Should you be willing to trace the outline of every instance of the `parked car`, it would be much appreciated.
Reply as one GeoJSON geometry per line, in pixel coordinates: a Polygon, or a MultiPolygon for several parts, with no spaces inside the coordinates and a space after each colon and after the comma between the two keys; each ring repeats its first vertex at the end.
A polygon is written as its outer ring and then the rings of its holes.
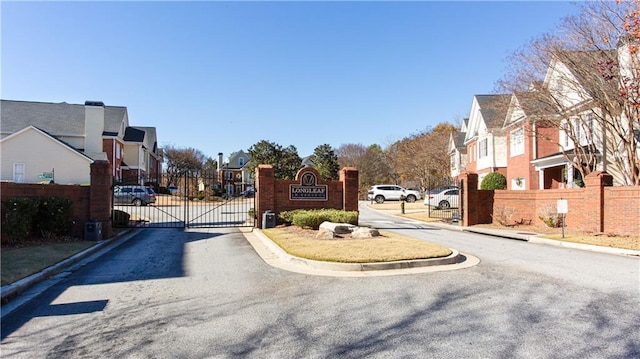
{"type": "Polygon", "coordinates": [[[248,197],[249,198],[254,197],[255,193],[255,189],[251,188],[250,189],[246,189],[246,190],[241,192],[240,195],[240,196],[244,197],[248,197]]]}
{"type": "Polygon", "coordinates": [[[145,186],[115,186],[113,200],[114,198],[114,204],[129,204],[137,206],[145,206],[152,203],[156,203],[156,196],[155,192],[152,188],[145,186]]]}
{"type": "Polygon", "coordinates": [[[167,188],[170,194],[172,195],[176,195],[178,191],[178,187],[176,186],[168,186],[167,188]]]}
{"type": "Polygon", "coordinates": [[[419,191],[406,189],[400,186],[394,185],[374,185],[369,189],[367,198],[371,201],[373,200],[377,203],[382,203],[386,200],[401,200],[403,197],[407,202],[412,203],[421,198],[421,195],[419,191]]]}
{"type": "Polygon", "coordinates": [[[424,205],[428,206],[432,206],[437,209],[441,209],[458,208],[459,198],[459,188],[456,186],[443,186],[432,189],[425,194],[424,205]]]}

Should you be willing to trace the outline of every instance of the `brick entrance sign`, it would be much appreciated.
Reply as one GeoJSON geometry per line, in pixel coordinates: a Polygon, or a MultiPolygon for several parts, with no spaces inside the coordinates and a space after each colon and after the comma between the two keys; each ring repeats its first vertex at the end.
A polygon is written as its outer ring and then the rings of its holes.
{"type": "Polygon", "coordinates": [[[274,168],[270,165],[259,165],[256,169],[256,227],[262,228],[262,216],[264,212],[269,211],[276,213],[298,209],[335,209],[349,211],[358,211],[358,195],[359,187],[358,170],[351,167],[345,167],[339,173],[339,181],[325,181],[320,179],[319,171],[312,167],[305,167],[298,171],[295,180],[275,180],[274,175],[274,168]]]}

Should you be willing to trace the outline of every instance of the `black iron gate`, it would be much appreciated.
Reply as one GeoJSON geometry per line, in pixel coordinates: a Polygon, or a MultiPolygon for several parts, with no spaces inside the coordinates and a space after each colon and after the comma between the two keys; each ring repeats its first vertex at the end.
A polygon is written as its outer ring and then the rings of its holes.
{"type": "Polygon", "coordinates": [[[425,193],[425,204],[427,204],[429,218],[437,218],[445,220],[458,221],[462,215],[462,195],[461,191],[462,187],[460,182],[452,178],[430,178],[428,182],[428,187],[425,193]]]}
{"type": "Polygon", "coordinates": [[[255,227],[255,217],[254,213],[255,201],[253,186],[242,183],[237,186],[238,190],[234,188],[221,189],[215,177],[208,177],[201,174],[197,176],[184,174],[172,177],[172,182],[168,182],[165,176],[158,182],[168,184],[162,187],[156,183],[149,183],[145,186],[122,184],[114,186],[112,219],[114,227],[186,228],[237,227],[255,227]]]}

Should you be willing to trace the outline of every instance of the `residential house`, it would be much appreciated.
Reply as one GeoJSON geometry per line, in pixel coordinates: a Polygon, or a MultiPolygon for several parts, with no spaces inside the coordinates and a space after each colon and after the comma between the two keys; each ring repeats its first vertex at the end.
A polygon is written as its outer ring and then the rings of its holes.
{"type": "Polygon", "coordinates": [[[468,118],[465,118],[458,131],[451,133],[449,143],[450,169],[452,178],[457,178],[460,173],[466,171],[467,167],[467,148],[464,142],[466,135],[468,123],[468,118]]]}
{"type": "Polygon", "coordinates": [[[497,94],[495,95],[475,95],[472,104],[467,129],[464,140],[464,144],[467,149],[467,171],[474,172],[479,175],[479,185],[487,174],[493,172],[499,172],[506,176],[507,158],[507,142],[506,135],[503,129],[504,121],[511,95],[497,94]]]}
{"type": "MultiPolygon", "coordinates": [[[[615,132],[634,131],[626,124],[634,122],[625,120],[625,113],[614,114],[601,111],[599,99],[609,98],[615,99],[620,97],[620,93],[617,72],[625,70],[614,66],[610,67],[612,72],[609,76],[603,75],[601,66],[607,62],[615,64],[621,53],[613,49],[603,51],[567,51],[552,59],[546,74],[543,85],[553,99],[559,129],[555,139],[557,146],[553,152],[535,159],[531,162],[540,173],[540,179],[544,177],[546,182],[539,188],[557,188],[553,183],[559,182],[561,187],[574,187],[579,185],[582,180],[580,173],[575,169],[574,164],[580,164],[593,170],[606,171],[613,176],[614,185],[630,184],[626,174],[629,170],[621,160],[619,148],[621,141],[615,137],[615,132]],[[616,126],[615,130],[602,128],[600,118],[608,118],[609,126],[616,126]],[[613,121],[610,116],[620,117],[613,121]],[[550,186],[549,177],[553,178],[550,186]]],[[[637,131],[640,127],[636,120],[637,131]]],[[[620,63],[625,63],[621,57],[620,63]]]]}
{"type": "Polygon", "coordinates": [[[543,102],[533,92],[515,93],[511,96],[511,101],[504,122],[504,129],[507,136],[507,189],[514,190],[558,188],[562,186],[564,165],[559,167],[553,159],[558,150],[557,139],[559,130],[554,126],[550,126],[547,120],[556,114],[549,106],[547,102],[543,102]],[[533,166],[532,161],[536,161],[537,165],[533,166]]]}
{"type": "Polygon", "coordinates": [[[218,177],[220,181],[220,187],[225,190],[230,195],[236,195],[248,189],[254,188],[255,176],[253,172],[248,169],[247,165],[250,159],[250,155],[241,150],[231,154],[225,163],[223,160],[223,153],[218,153],[218,177]]]}
{"type": "Polygon", "coordinates": [[[138,183],[159,182],[159,177],[161,173],[162,151],[158,147],[156,131],[155,127],[142,127],[134,126],[129,127],[125,130],[124,143],[125,143],[124,160],[122,167],[122,182],[129,183],[138,183]]]}
{"type": "Polygon", "coordinates": [[[63,183],[84,184],[89,183],[89,164],[96,160],[107,160],[111,165],[111,172],[115,181],[122,181],[125,153],[125,134],[129,126],[127,108],[120,106],[106,106],[100,101],[86,101],[84,105],[76,104],[1,100],[0,105],[1,120],[0,135],[0,144],[2,168],[0,175],[1,180],[32,183],[41,182],[52,171],[55,175],[55,183],[63,183]],[[70,148],[83,155],[68,157],[70,148]],[[46,147],[51,151],[42,151],[46,147]],[[61,161],[65,157],[69,161],[61,161]]]}
{"type": "Polygon", "coordinates": [[[48,183],[73,184],[90,184],[90,165],[94,162],[94,158],[88,156],[82,152],[37,127],[31,125],[23,129],[0,139],[1,158],[0,165],[1,180],[19,183],[48,183]]]}

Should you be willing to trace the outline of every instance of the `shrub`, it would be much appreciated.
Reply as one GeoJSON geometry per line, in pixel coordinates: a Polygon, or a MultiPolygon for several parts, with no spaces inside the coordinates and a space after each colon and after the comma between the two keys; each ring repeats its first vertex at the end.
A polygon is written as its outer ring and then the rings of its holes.
{"type": "Polygon", "coordinates": [[[71,234],[75,221],[73,218],[73,201],[67,198],[53,197],[39,198],[38,209],[34,222],[35,228],[39,231],[43,238],[52,239],[71,234]]]}
{"type": "Polygon", "coordinates": [[[498,172],[493,172],[485,176],[481,183],[481,189],[485,190],[506,189],[506,180],[505,176],[498,172]]]}
{"type": "Polygon", "coordinates": [[[119,210],[112,210],[111,215],[112,221],[112,225],[115,227],[127,227],[129,223],[130,218],[130,214],[126,212],[119,210]]]}
{"type": "Polygon", "coordinates": [[[557,213],[557,209],[552,204],[542,208],[539,219],[543,221],[548,227],[555,228],[559,227],[561,222],[559,214],[557,213]]]}
{"type": "Polygon", "coordinates": [[[341,223],[347,223],[357,225],[358,223],[358,212],[354,211],[347,211],[331,209],[319,209],[315,210],[298,210],[283,212],[278,216],[286,222],[300,227],[307,228],[318,229],[321,224],[326,221],[341,223]]]}
{"type": "Polygon", "coordinates": [[[27,198],[12,198],[2,201],[2,231],[5,236],[2,241],[10,244],[14,244],[28,237],[32,226],[34,217],[38,211],[38,201],[27,198]]]}

